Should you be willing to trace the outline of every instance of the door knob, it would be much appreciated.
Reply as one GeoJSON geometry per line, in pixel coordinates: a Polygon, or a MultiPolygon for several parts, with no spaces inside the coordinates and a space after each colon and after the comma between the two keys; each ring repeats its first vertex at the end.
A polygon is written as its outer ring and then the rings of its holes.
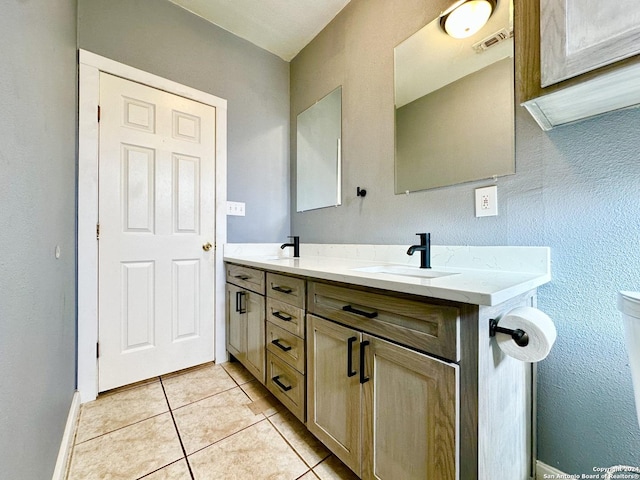
{"type": "Polygon", "coordinates": [[[203,250],[207,252],[212,249],[212,244],[208,242],[202,246],[203,250]]]}

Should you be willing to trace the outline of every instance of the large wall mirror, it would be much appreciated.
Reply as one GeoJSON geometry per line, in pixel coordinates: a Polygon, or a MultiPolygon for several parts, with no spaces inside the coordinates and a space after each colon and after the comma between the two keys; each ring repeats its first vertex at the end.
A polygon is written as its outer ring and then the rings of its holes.
{"type": "Polygon", "coordinates": [[[451,185],[515,173],[514,89],[513,44],[513,8],[511,0],[497,0],[492,13],[486,24],[476,33],[466,38],[455,38],[446,33],[440,16],[395,48],[395,190],[397,194],[451,185]]]}
{"type": "Polygon", "coordinates": [[[342,88],[338,87],[320,100],[297,116],[297,158],[296,162],[297,174],[297,212],[332,206],[341,205],[341,162],[342,88]]]}

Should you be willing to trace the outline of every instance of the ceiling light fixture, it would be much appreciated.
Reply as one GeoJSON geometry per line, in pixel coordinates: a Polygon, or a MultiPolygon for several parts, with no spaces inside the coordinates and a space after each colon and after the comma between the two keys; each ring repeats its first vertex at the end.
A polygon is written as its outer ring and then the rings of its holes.
{"type": "Polygon", "coordinates": [[[460,0],[455,3],[440,15],[440,25],[447,34],[454,38],[460,39],[468,37],[476,33],[485,25],[495,9],[498,0],[460,0]]]}

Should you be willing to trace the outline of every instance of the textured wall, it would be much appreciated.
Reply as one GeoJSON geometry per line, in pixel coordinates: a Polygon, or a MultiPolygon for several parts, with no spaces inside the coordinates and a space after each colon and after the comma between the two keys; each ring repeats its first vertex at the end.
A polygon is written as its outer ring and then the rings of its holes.
{"type": "Polygon", "coordinates": [[[8,479],[35,480],[51,478],[75,386],[75,212],[77,78],[76,73],[76,0],[5,1],[0,12],[0,189],[0,477],[8,479]],[[60,245],[61,253],[59,260],[54,255],[56,245],[60,245]]]}
{"type": "MultiPolygon", "coordinates": [[[[414,243],[416,232],[431,231],[434,244],[465,245],[542,245],[552,247],[552,282],[539,290],[539,306],[555,320],[559,336],[551,355],[539,365],[538,426],[538,458],[568,473],[592,473],[593,467],[623,464],[640,465],[640,429],[635,415],[629,366],[624,347],[622,324],[615,306],[618,289],[640,290],[640,203],[637,190],[640,183],[640,109],[613,113],[546,133],[518,106],[516,122],[516,175],[497,179],[500,216],[474,218],[474,189],[492,182],[476,182],[404,195],[394,195],[393,48],[437,14],[443,5],[429,5],[429,0],[391,2],[384,0],[353,0],[329,26],[291,62],[291,126],[297,113],[338,85],[343,85],[343,206],[292,214],[292,231],[307,243],[414,243]],[[355,197],[357,185],[368,189],[366,198],[355,197]]],[[[295,147],[292,151],[292,169],[295,173],[295,147]]]]}
{"type": "Polygon", "coordinates": [[[228,100],[228,200],[246,202],[246,216],[228,218],[228,242],[281,241],[289,232],[289,100],[289,63],[205,21],[168,1],[160,0],[79,0],[78,11],[79,47],[120,62],[178,82],[228,100]]]}

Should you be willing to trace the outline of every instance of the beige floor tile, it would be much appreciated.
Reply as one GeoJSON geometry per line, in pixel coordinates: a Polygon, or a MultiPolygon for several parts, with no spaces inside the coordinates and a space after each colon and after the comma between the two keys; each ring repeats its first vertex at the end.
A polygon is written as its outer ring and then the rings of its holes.
{"type": "Polygon", "coordinates": [[[295,416],[288,411],[283,411],[269,418],[269,420],[295,450],[302,459],[306,462],[309,467],[313,467],[329,456],[330,453],[323,444],[312,435],[303,423],[298,420],[295,416]]]}
{"type": "Polygon", "coordinates": [[[255,379],[251,381],[240,385],[242,389],[249,397],[253,401],[266,397],[271,396],[271,394],[266,387],[261,384],[258,380],[255,379]]]}
{"type": "Polygon", "coordinates": [[[298,479],[299,480],[318,480],[318,477],[312,472],[314,471],[310,471],[308,472],[298,479]]]}
{"type": "Polygon", "coordinates": [[[268,421],[263,421],[244,430],[190,456],[189,461],[196,480],[245,480],[249,479],[256,480],[262,479],[277,480],[295,480],[306,472],[308,468],[268,421]]]}
{"type": "Polygon", "coordinates": [[[97,400],[82,404],[76,439],[76,443],[80,443],[104,434],[168,411],[169,410],[161,384],[157,381],[132,388],[119,390],[99,396],[97,400]]]}
{"type": "Polygon", "coordinates": [[[142,478],[141,480],[191,480],[191,476],[186,461],[182,459],[142,478]]]}
{"type": "Polygon", "coordinates": [[[335,456],[331,454],[331,456],[315,467],[313,468],[313,472],[318,476],[320,480],[358,480],[358,477],[335,456]]]}
{"type": "Polygon", "coordinates": [[[262,384],[255,379],[240,386],[244,392],[248,395],[250,399],[254,402],[250,408],[256,413],[262,413],[268,417],[285,410],[285,407],[262,384]]]}
{"type": "Polygon", "coordinates": [[[165,413],[74,446],[68,479],[77,480],[138,478],[182,458],[183,454],[170,413],[165,413]]]}
{"type": "Polygon", "coordinates": [[[173,411],[176,423],[183,443],[188,454],[192,453],[214,443],[265,418],[260,414],[255,414],[249,407],[251,401],[240,388],[235,388],[187,405],[173,411]]]}
{"type": "Polygon", "coordinates": [[[243,365],[236,361],[237,362],[227,362],[222,364],[223,367],[236,382],[238,386],[256,379],[243,365]]]}
{"type": "Polygon", "coordinates": [[[236,384],[226,371],[219,365],[215,365],[211,363],[184,372],[176,375],[163,376],[162,381],[168,399],[172,409],[197,401],[209,396],[217,394],[230,389],[236,387],[236,384]]]}

